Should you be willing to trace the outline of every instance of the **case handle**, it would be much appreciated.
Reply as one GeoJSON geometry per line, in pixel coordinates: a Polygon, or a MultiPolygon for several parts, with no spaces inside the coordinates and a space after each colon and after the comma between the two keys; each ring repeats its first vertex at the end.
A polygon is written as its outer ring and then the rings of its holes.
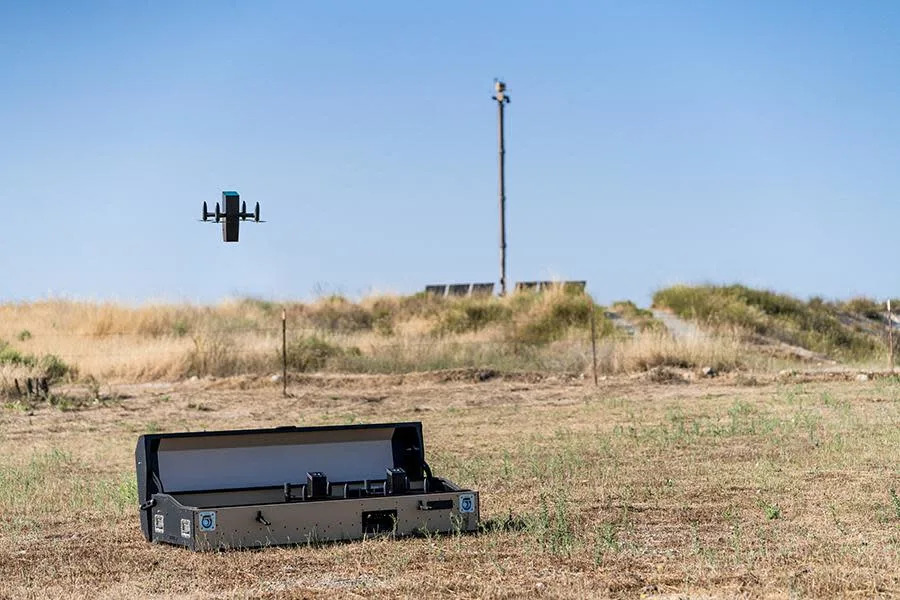
{"type": "Polygon", "coordinates": [[[419,501],[418,509],[423,511],[438,510],[445,510],[453,508],[453,499],[447,499],[445,500],[419,501]]]}

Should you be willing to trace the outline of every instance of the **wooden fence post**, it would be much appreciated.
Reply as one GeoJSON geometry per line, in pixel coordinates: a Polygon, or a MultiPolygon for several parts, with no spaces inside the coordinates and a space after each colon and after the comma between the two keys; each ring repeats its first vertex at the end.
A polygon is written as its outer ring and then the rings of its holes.
{"type": "Polygon", "coordinates": [[[590,316],[591,334],[591,340],[593,364],[593,376],[595,387],[598,386],[597,361],[596,344],[596,335],[595,312],[593,302],[591,302],[590,316]]]}
{"type": "Polygon", "coordinates": [[[282,375],[283,391],[283,396],[287,398],[287,367],[286,344],[286,309],[283,307],[282,316],[282,361],[283,371],[282,375]]]}
{"type": "Polygon", "coordinates": [[[891,305],[891,300],[887,299],[887,320],[889,343],[890,370],[893,375],[894,369],[894,355],[893,332],[893,325],[891,305]]]}

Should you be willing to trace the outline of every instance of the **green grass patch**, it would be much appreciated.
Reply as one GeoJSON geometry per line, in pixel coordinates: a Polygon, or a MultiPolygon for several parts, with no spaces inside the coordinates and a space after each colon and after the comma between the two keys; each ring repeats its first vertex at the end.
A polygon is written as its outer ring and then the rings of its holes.
{"type": "Polygon", "coordinates": [[[512,304],[515,315],[508,336],[511,341],[522,344],[541,345],[562,339],[573,330],[590,331],[592,314],[598,337],[610,336],[614,331],[614,325],[604,315],[602,308],[595,304],[589,295],[582,294],[578,295],[562,293],[544,294],[540,295],[525,293],[514,295],[512,304]]]}
{"type": "Polygon", "coordinates": [[[451,334],[457,334],[477,331],[493,323],[502,323],[508,321],[512,315],[512,310],[507,306],[503,305],[498,298],[486,297],[484,298],[463,298],[449,302],[445,309],[437,316],[437,323],[434,330],[438,335],[451,334]]]}
{"type": "Polygon", "coordinates": [[[783,342],[842,359],[861,360],[874,358],[884,351],[884,343],[875,336],[859,331],[842,322],[836,305],[815,298],[806,302],[790,296],[769,291],[752,289],[742,285],[717,286],[713,285],[688,286],[679,285],[657,291],[653,298],[653,306],[669,309],[682,318],[696,320],[715,327],[737,327],[752,333],[774,338],[783,342]]]}
{"type": "Polygon", "coordinates": [[[331,360],[341,357],[359,355],[360,351],[354,347],[346,348],[333,344],[318,336],[306,336],[291,342],[287,347],[286,358],[288,368],[295,371],[307,372],[324,370],[331,360]]]}
{"type": "Polygon", "coordinates": [[[45,377],[52,382],[60,380],[70,374],[74,374],[74,369],[57,356],[52,354],[38,356],[21,352],[11,347],[7,342],[0,340],[0,366],[5,365],[28,368],[35,370],[34,376],[45,377]]]}

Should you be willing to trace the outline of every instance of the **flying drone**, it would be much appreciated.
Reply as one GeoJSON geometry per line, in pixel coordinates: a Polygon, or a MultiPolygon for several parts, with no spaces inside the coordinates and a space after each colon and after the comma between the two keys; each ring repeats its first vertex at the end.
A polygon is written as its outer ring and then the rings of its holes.
{"type": "Polygon", "coordinates": [[[223,242],[239,242],[239,222],[251,219],[255,222],[265,222],[260,220],[260,206],[257,201],[253,213],[248,213],[246,209],[246,202],[241,202],[239,194],[234,191],[222,191],[222,203],[224,207],[224,213],[220,207],[220,203],[216,203],[214,211],[210,212],[205,201],[203,203],[202,221],[206,222],[210,218],[214,218],[215,223],[222,222],[223,242]]]}

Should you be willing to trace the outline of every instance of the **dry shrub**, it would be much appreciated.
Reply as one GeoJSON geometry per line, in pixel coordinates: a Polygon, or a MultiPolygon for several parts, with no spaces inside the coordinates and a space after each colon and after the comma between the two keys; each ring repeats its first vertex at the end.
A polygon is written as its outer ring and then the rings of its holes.
{"type": "MultiPolygon", "coordinates": [[[[846,301],[837,303],[837,308],[850,313],[859,314],[869,319],[880,321],[885,318],[886,312],[886,304],[866,297],[855,297],[846,301]]],[[[895,299],[893,306],[900,306],[895,299]]]]}
{"type": "Polygon", "coordinates": [[[423,318],[430,319],[442,311],[448,302],[453,302],[455,298],[444,298],[422,292],[407,296],[395,296],[391,295],[373,296],[362,300],[359,304],[373,308],[379,304],[393,313],[395,320],[400,321],[412,320],[416,318],[423,318]]]}
{"type": "Polygon", "coordinates": [[[52,354],[37,356],[19,351],[11,347],[4,340],[0,340],[0,367],[5,367],[4,371],[11,374],[13,378],[34,377],[45,378],[53,382],[58,381],[70,374],[74,374],[74,370],[57,356],[52,354]]]}
{"type": "Polygon", "coordinates": [[[601,362],[602,371],[611,373],[647,371],[659,367],[690,368],[710,367],[721,372],[732,370],[746,366],[744,361],[745,349],[738,338],[724,336],[696,337],[676,339],[666,334],[656,333],[648,333],[637,337],[608,345],[604,350],[601,362]]]}
{"type": "Polygon", "coordinates": [[[20,365],[6,364],[0,364],[0,398],[13,394],[16,390],[15,381],[23,382],[27,378],[40,376],[34,368],[20,365]]]}
{"type": "Polygon", "coordinates": [[[476,332],[494,323],[503,323],[509,321],[512,314],[511,309],[498,298],[490,297],[475,297],[449,300],[444,310],[438,314],[434,332],[439,335],[457,334],[471,332],[476,332]]]}
{"type": "MultiPolygon", "coordinates": [[[[319,336],[305,336],[288,344],[286,350],[286,361],[289,369],[302,372],[323,370],[334,359],[345,356],[356,356],[360,355],[359,349],[354,347],[345,348],[329,342],[319,336]]],[[[277,358],[281,358],[279,353],[277,358]]]]}
{"type": "Polygon", "coordinates": [[[291,306],[291,316],[313,329],[334,333],[347,333],[370,330],[372,327],[373,321],[371,313],[363,307],[339,295],[332,295],[318,300],[309,305],[299,304],[291,306]]]}
{"type": "Polygon", "coordinates": [[[660,366],[652,368],[647,374],[649,381],[656,383],[667,384],[685,384],[689,382],[680,372],[668,367],[660,366]]]}
{"type": "Polygon", "coordinates": [[[614,327],[588,294],[567,292],[562,286],[557,286],[546,292],[538,294],[531,292],[521,292],[513,294],[506,300],[512,312],[512,321],[508,336],[509,341],[525,344],[544,344],[567,337],[574,330],[586,331],[590,329],[592,312],[597,329],[597,337],[604,337],[613,333],[614,327]]]}
{"type": "Polygon", "coordinates": [[[416,328],[417,333],[425,333],[431,329],[431,321],[444,310],[447,300],[430,294],[421,293],[408,296],[388,295],[375,295],[364,298],[359,301],[359,306],[370,312],[373,330],[383,335],[393,335],[398,329],[410,323],[415,322],[426,325],[416,328]]]}
{"type": "Polygon", "coordinates": [[[213,331],[204,334],[196,335],[192,338],[194,347],[182,357],[176,356],[171,364],[176,378],[190,375],[203,376],[226,376],[250,373],[266,373],[277,369],[281,359],[274,351],[275,345],[274,340],[265,341],[259,338],[240,337],[217,331],[213,331]]]}
{"type": "Polygon", "coordinates": [[[234,346],[233,340],[222,334],[195,335],[193,339],[194,347],[188,355],[188,373],[194,375],[212,375],[217,376],[234,374],[239,361],[238,354],[231,351],[234,346]]]}

